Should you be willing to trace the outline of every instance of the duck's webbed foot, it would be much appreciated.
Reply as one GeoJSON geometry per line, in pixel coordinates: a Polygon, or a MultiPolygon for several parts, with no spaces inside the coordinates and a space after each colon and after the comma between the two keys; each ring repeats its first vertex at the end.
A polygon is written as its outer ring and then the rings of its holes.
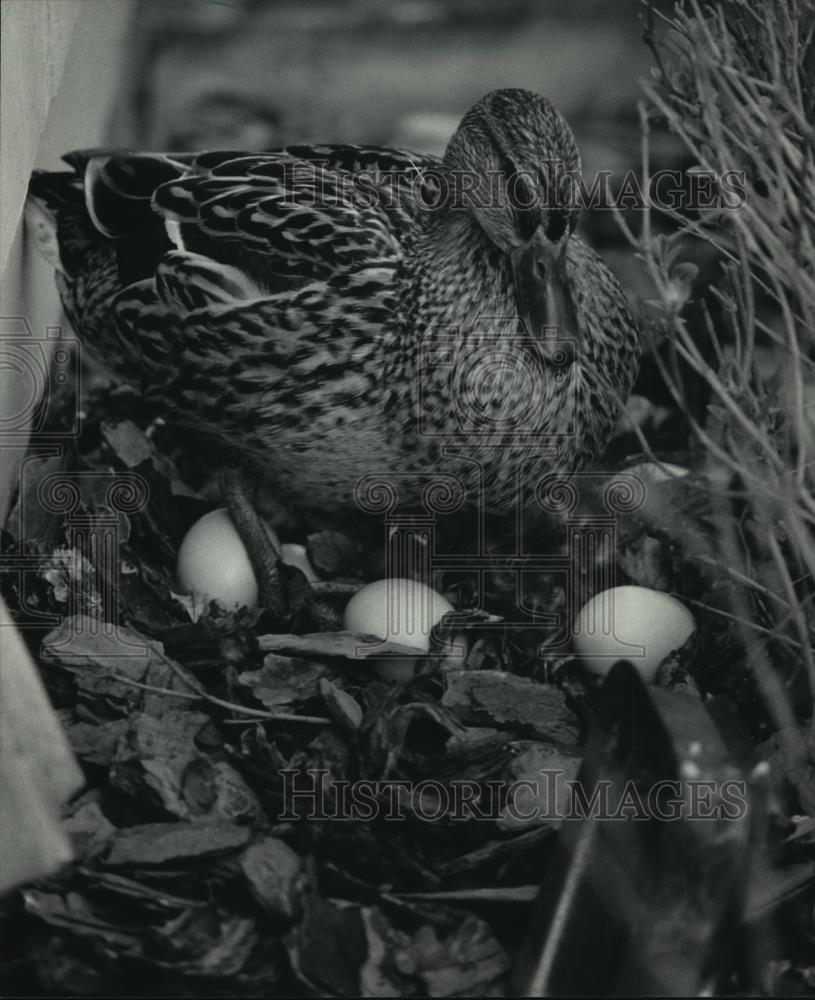
{"type": "Polygon", "coordinates": [[[260,604],[269,614],[276,627],[295,630],[317,629],[323,631],[335,630],[341,627],[341,619],[335,611],[314,595],[311,585],[300,571],[284,564],[279,543],[263,522],[255,507],[245,471],[241,467],[227,466],[221,471],[220,484],[222,496],[231,518],[245,546],[258,582],[260,604]]]}

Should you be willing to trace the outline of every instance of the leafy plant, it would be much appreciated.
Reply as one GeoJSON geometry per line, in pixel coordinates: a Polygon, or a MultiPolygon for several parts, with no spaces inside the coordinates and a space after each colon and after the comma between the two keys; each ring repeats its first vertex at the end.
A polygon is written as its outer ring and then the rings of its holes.
{"type": "Polygon", "coordinates": [[[643,262],[655,290],[644,321],[663,380],[679,406],[687,413],[702,462],[707,511],[716,528],[714,549],[690,553],[728,579],[726,604],[713,610],[736,626],[749,667],[777,727],[794,726],[798,715],[808,716],[815,687],[815,584],[815,147],[815,8],[806,0],[681,0],[668,15],[645,0],[646,37],[657,63],[641,104],[643,190],[650,189],[649,136],[655,118],[666,122],[696,164],[687,174],[712,178],[719,195],[678,210],[646,204],[638,233],[618,214],[619,225],[643,262]],[[680,259],[693,253],[694,244],[702,257],[714,252],[719,269],[692,321],[685,306],[699,289],[694,265],[680,259]],[[701,379],[711,400],[700,417],[687,402],[689,378],[701,379]],[[802,706],[790,693],[806,672],[809,699],[802,706]],[[657,210],[672,221],[674,232],[658,231],[657,210]]]}

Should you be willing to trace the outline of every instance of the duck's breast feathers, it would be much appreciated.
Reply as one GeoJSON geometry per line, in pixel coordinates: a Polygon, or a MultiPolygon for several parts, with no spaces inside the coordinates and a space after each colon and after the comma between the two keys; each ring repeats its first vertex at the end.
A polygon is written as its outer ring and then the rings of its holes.
{"type": "Polygon", "coordinates": [[[635,374],[640,352],[640,337],[637,323],[631,311],[624,291],[618,280],[600,255],[577,235],[570,237],[567,248],[566,268],[570,292],[577,314],[578,322],[584,335],[583,342],[587,361],[601,360],[608,365],[633,364],[632,375],[635,374]]]}
{"type": "Polygon", "coordinates": [[[638,373],[641,349],[639,328],[619,282],[598,253],[576,235],[569,239],[566,266],[570,292],[580,332],[575,369],[576,399],[583,424],[583,444],[585,452],[593,460],[598,457],[621,413],[638,373]]]}

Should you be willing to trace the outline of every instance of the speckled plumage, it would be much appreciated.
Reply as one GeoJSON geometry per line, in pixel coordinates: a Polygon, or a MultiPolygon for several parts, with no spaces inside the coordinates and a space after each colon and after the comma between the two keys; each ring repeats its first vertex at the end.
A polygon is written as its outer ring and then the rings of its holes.
{"type": "Polygon", "coordinates": [[[542,472],[575,470],[598,457],[636,375],[639,336],[620,287],[602,261],[573,231],[578,209],[564,184],[553,185],[540,165],[554,158],[579,171],[579,157],[567,125],[547,101],[524,91],[500,91],[487,96],[467,114],[442,160],[392,150],[355,146],[301,146],[264,154],[70,154],[72,173],[35,175],[31,194],[56,220],[59,288],[67,313],[87,348],[117,375],[154,398],[171,418],[214,434],[255,467],[289,503],[325,511],[353,509],[357,484],[367,477],[396,477],[403,500],[414,501],[440,472],[461,478],[471,499],[493,510],[506,509],[542,472]],[[535,337],[520,319],[511,255],[540,237],[562,263],[561,286],[578,335],[574,355],[535,337]],[[516,171],[535,180],[535,206],[530,208],[506,180],[516,171]]]}

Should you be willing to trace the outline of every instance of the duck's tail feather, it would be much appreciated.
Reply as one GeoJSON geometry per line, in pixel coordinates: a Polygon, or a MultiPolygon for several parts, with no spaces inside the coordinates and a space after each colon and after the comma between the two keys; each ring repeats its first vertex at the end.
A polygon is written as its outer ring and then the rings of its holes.
{"type": "Polygon", "coordinates": [[[123,284],[140,280],[152,273],[158,254],[172,246],[162,216],[153,209],[152,196],[157,185],[182,175],[189,167],[192,156],[100,151],[90,149],[67,153],[63,158],[73,169],[72,173],[35,171],[30,182],[26,213],[29,230],[38,248],[56,269],[69,276],[78,272],[89,249],[109,241],[116,249],[123,284]]]}
{"type": "Polygon", "coordinates": [[[75,331],[80,334],[84,347],[124,380],[137,383],[143,370],[139,340],[122,334],[111,306],[118,295],[132,286],[153,285],[156,266],[162,255],[173,245],[166,232],[162,218],[151,206],[152,191],[158,179],[176,176],[186,168],[180,163],[141,154],[115,154],[89,149],[68,154],[65,159],[73,171],[33,173],[26,205],[27,236],[55,269],[61,300],[75,331]]]}
{"type": "Polygon", "coordinates": [[[55,172],[35,171],[30,180],[25,209],[26,233],[37,249],[56,270],[66,275],[70,275],[76,262],[98,236],[86,211],[82,179],[73,172],[55,172]]]}

